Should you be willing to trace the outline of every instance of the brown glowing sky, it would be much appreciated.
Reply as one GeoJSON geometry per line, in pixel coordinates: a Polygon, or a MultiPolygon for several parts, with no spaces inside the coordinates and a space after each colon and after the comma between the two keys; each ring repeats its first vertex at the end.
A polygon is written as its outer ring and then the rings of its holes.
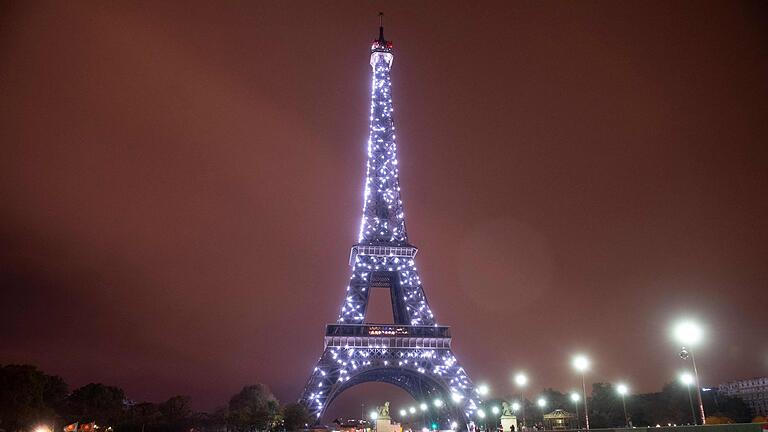
{"type": "MultiPolygon", "coordinates": [[[[0,283],[0,363],[31,362],[77,386],[94,380],[121,386],[134,399],[159,400],[178,393],[191,395],[197,408],[215,408],[246,383],[266,382],[283,401],[296,398],[322,348],[324,324],[336,318],[349,274],[348,252],[357,235],[361,206],[369,96],[368,43],[376,34],[376,12],[387,12],[387,37],[395,41],[394,88],[403,190],[410,238],[421,250],[418,261],[428,298],[440,322],[452,326],[455,351],[475,381],[488,381],[497,395],[511,392],[510,374],[521,367],[530,373],[534,390],[547,386],[568,390],[577,384],[567,361],[576,349],[590,354],[595,362],[593,380],[627,379],[638,391],[654,391],[684,367],[667,333],[674,318],[690,313],[709,324],[707,342],[698,352],[705,384],[768,373],[768,156],[768,9],[764,3],[716,2],[524,2],[512,3],[230,2],[51,2],[5,3],[0,24],[0,283]]],[[[359,397],[372,404],[382,399],[371,384],[342,397],[333,412],[357,413],[359,397]]],[[[373,317],[383,317],[384,306],[378,304],[373,317]]]]}

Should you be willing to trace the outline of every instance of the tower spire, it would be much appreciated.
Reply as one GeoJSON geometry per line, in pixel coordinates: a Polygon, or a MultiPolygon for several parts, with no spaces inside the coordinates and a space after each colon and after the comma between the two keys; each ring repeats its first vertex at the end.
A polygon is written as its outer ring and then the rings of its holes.
{"type": "Polygon", "coordinates": [[[381,43],[385,43],[386,41],[384,37],[384,33],[383,20],[384,15],[383,12],[379,12],[380,28],[378,41],[381,43]]]}

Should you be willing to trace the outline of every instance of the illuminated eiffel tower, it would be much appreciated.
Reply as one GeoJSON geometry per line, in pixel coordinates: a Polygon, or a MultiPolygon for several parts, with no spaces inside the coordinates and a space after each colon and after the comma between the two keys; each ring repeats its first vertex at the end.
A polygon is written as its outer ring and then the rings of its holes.
{"type": "Polygon", "coordinates": [[[327,325],[323,352],[306,385],[300,400],[318,420],[332,401],[345,390],[365,382],[386,382],[402,388],[417,401],[428,404],[429,418],[445,429],[454,422],[464,425],[478,407],[480,396],[452,351],[449,327],[438,325],[426,299],[415,264],[418,249],[408,242],[399,183],[390,71],[393,61],[393,44],[386,40],[381,25],[378,38],[372,42],[370,61],[373,70],[371,97],[370,127],[363,213],[358,242],[351,249],[350,262],[352,274],[337,323],[327,325]],[[375,324],[366,322],[366,312],[371,289],[390,289],[394,324],[375,324]]]}

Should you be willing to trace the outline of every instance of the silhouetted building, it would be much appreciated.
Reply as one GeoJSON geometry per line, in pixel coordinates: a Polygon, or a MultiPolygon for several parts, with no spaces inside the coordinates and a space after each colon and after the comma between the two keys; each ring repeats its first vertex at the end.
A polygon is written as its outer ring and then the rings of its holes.
{"type": "Polygon", "coordinates": [[[718,392],[725,395],[737,397],[743,400],[752,410],[754,416],[768,416],[768,377],[758,377],[749,379],[733,381],[718,386],[718,392]]]}

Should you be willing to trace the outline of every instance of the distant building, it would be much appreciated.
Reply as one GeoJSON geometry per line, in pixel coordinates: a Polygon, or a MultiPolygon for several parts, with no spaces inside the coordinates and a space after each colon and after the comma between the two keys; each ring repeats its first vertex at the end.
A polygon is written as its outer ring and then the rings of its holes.
{"type": "Polygon", "coordinates": [[[758,377],[749,379],[733,381],[718,386],[718,392],[725,395],[737,397],[743,400],[752,410],[754,416],[768,416],[768,377],[758,377]]]}
{"type": "Polygon", "coordinates": [[[574,415],[562,409],[557,409],[549,413],[543,415],[544,425],[545,429],[553,430],[562,429],[574,429],[576,428],[574,415]]]}

